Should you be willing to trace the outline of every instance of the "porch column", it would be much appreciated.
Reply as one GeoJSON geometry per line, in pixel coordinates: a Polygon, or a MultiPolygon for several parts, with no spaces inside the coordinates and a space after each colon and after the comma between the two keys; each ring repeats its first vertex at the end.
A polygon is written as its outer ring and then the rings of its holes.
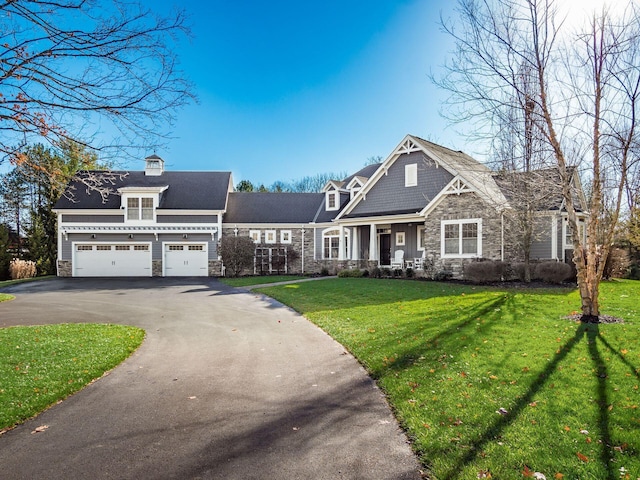
{"type": "Polygon", "coordinates": [[[377,229],[376,224],[371,223],[370,228],[369,252],[369,261],[378,261],[377,246],[377,229]]]}
{"type": "Polygon", "coordinates": [[[351,251],[351,259],[354,260],[359,260],[360,255],[359,250],[359,236],[358,234],[359,228],[354,226],[351,230],[352,230],[351,240],[352,244],[351,251]]]}
{"type": "Polygon", "coordinates": [[[338,260],[345,260],[345,235],[344,226],[340,224],[339,229],[339,251],[338,260]]]}

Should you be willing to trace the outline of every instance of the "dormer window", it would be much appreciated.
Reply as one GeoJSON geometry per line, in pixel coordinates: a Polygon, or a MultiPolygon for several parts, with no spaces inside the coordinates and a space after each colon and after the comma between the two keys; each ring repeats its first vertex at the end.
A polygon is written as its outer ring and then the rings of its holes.
{"type": "Polygon", "coordinates": [[[160,206],[162,193],[169,187],[165,186],[146,187],[138,186],[123,187],[117,190],[122,195],[121,208],[124,212],[124,215],[127,222],[140,222],[147,223],[155,221],[156,214],[155,210],[160,206]]]}
{"type": "Polygon", "coordinates": [[[129,197],[127,200],[127,220],[153,220],[154,202],[152,197],[129,197]]]}
{"type": "Polygon", "coordinates": [[[339,208],[339,192],[334,190],[326,192],[326,209],[327,211],[338,210],[339,208]]]}

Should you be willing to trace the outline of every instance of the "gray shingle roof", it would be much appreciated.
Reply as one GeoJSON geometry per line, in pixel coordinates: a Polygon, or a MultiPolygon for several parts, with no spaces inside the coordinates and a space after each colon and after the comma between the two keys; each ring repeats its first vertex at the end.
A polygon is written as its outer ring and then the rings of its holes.
{"type": "Polygon", "coordinates": [[[496,205],[505,205],[507,201],[501,190],[496,183],[493,177],[493,172],[485,165],[479,162],[463,152],[453,150],[412,135],[410,137],[428,151],[432,152],[435,155],[454,173],[459,175],[479,193],[496,205]]]}
{"type": "Polygon", "coordinates": [[[225,210],[231,172],[166,172],[158,176],[147,176],[141,171],[127,172],[123,171],[111,172],[79,172],[76,179],[72,180],[67,188],[67,195],[63,196],[55,205],[54,209],[119,209],[121,204],[121,197],[117,189],[125,187],[168,187],[162,194],[159,209],[194,210],[225,210]],[[91,177],[96,175],[101,176],[110,193],[104,200],[99,192],[87,188],[86,183],[91,177]]]}
{"type": "Polygon", "coordinates": [[[369,179],[381,165],[381,163],[376,163],[374,164],[368,165],[364,167],[360,170],[342,180],[343,184],[346,186],[353,178],[358,177],[365,181],[369,179]]]}
{"type": "MultiPolygon", "coordinates": [[[[518,193],[522,191],[522,186],[525,182],[529,182],[532,187],[531,196],[529,200],[533,202],[538,210],[559,210],[563,208],[564,202],[560,172],[557,167],[542,169],[529,172],[509,172],[495,173],[494,178],[497,184],[509,201],[516,206],[518,199],[518,193]]],[[[584,207],[581,200],[578,192],[574,189],[573,195],[574,205],[577,211],[583,211],[584,207]]],[[[569,171],[570,175],[576,175],[578,171],[572,166],[569,171]]]]}
{"type": "Polygon", "coordinates": [[[313,221],[319,209],[324,206],[325,195],[321,193],[260,192],[231,192],[229,196],[227,211],[224,217],[224,222],[229,224],[258,223],[308,223],[313,221]]]}

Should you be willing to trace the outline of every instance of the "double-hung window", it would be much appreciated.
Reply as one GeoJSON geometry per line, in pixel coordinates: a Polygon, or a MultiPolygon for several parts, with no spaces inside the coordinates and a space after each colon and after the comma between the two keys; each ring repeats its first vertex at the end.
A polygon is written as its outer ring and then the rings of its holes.
{"type": "Polygon", "coordinates": [[[147,197],[131,197],[127,199],[127,220],[153,220],[153,215],[154,205],[153,198],[147,197]]]}
{"type": "Polygon", "coordinates": [[[334,190],[326,192],[326,209],[327,211],[331,211],[338,210],[340,206],[339,203],[339,192],[334,190]]]}
{"type": "Polygon", "coordinates": [[[463,220],[448,220],[442,221],[441,228],[441,251],[442,257],[465,257],[469,258],[482,256],[482,224],[481,219],[465,219],[463,220]]]}

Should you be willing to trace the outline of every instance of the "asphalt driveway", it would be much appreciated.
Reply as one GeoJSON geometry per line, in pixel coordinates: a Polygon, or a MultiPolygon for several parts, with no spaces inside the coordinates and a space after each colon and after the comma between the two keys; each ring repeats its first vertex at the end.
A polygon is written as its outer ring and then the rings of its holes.
{"type": "Polygon", "coordinates": [[[112,479],[419,479],[419,466],[382,395],[360,365],[327,335],[290,309],[259,295],[229,288],[212,279],[151,279],[62,279],[17,285],[3,291],[17,295],[16,300],[0,303],[0,327],[68,322],[101,322],[134,325],[145,329],[148,335],[139,350],[107,376],[21,426],[0,436],[0,478],[112,479]],[[41,424],[49,426],[43,433],[30,433],[41,424]]]}

